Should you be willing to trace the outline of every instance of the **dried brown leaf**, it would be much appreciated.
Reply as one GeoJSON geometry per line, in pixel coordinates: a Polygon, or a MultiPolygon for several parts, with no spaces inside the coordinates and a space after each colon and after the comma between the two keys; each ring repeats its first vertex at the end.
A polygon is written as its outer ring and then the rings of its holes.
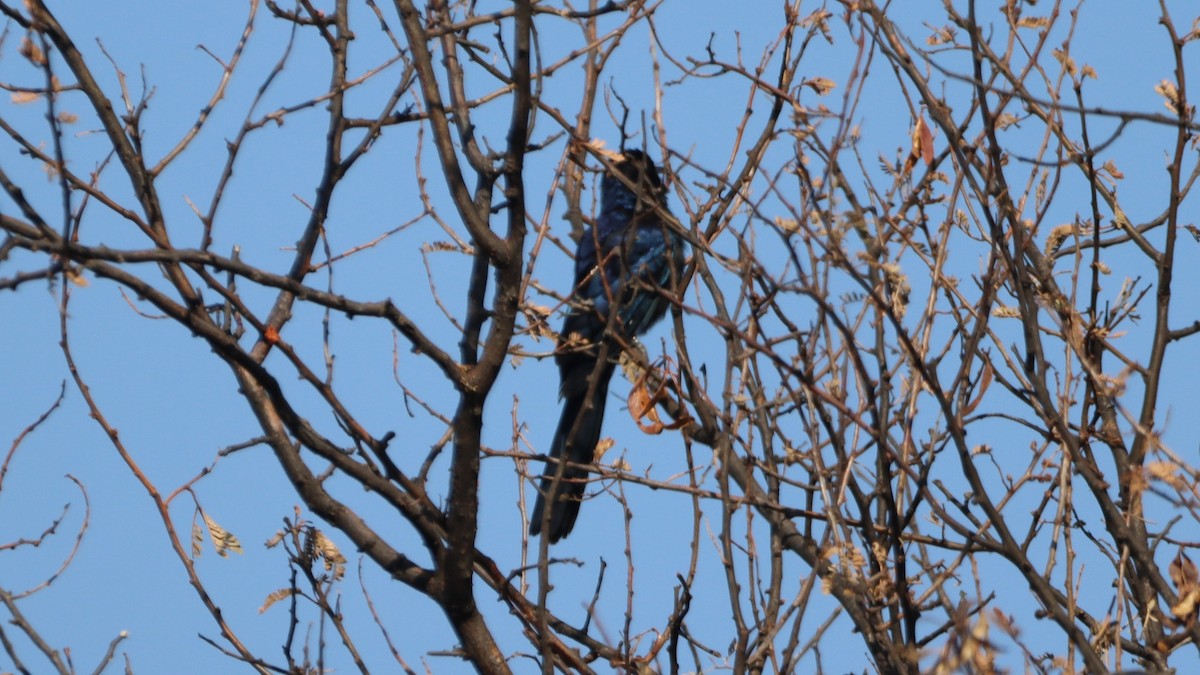
{"type": "Polygon", "coordinates": [[[191,555],[193,559],[201,556],[203,541],[203,531],[198,522],[193,521],[191,536],[191,555]]]}
{"type": "Polygon", "coordinates": [[[1200,602],[1200,575],[1195,564],[1187,557],[1181,547],[1175,558],[1168,567],[1169,576],[1178,590],[1178,602],[1170,607],[1171,614],[1178,621],[1189,624],[1195,621],[1200,602]]]}
{"type": "Polygon", "coordinates": [[[326,571],[332,571],[335,579],[339,579],[343,576],[345,571],[346,559],[340,552],[336,545],[319,530],[314,530],[314,538],[313,542],[319,557],[324,561],[324,567],[326,571]]]}
{"type": "Polygon", "coordinates": [[[806,78],[803,83],[803,86],[807,86],[814,90],[819,95],[823,96],[827,94],[831,91],[836,88],[836,84],[830,79],[822,77],[816,77],[812,78],[806,78]]]}
{"type": "Polygon", "coordinates": [[[1052,50],[1052,56],[1066,69],[1067,73],[1073,77],[1077,74],[1078,70],[1074,60],[1065,51],[1055,48],[1057,49],[1052,50]]]}
{"type": "Polygon", "coordinates": [[[603,156],[611,161],[616,162],[622,160],[622,155],[618,152],[605,148],[605,140],[593,138],[586,143],[587,147],[594,153],[603,156]]]}
{"type": "Polygon", "coordinates": [[[822,8],[815,11],[798,22],[798,25],[807,29],[819,31],[829,44],[833,44],[833,38],[831,30],[828,24],[828,20],[834,15],[827,10],[822,8]]]}
{"type": "Polygon", "coordinates": [[[784,232],[790,234],[796,233],[800,231],[800,225],[798,220],[777,216],[774,221],[777,227],[784,232]]]}
{"type": "Polygon", "coordinates": [[[218,555],[222,557],[227,557],[229,551],[241,554],[243,550],[242,546],[236,536],[224,529],[205,513],[202,515],[209,532],[210,538],[218,555]]]}
{"type": "Polygon", "coordinates": [[[290,588],[281,588],[268,595],[263,604],[258,610],[260,614],[264,613],[273,605],[280,601],[288,598],[293,595],[293,590],[290,588]]]}
{"type": "Polygon", "coordinates": [[[1194,108],[1185,105],[1179,94],[1177,86],[1173,83],[1164,79],[1155,87],[1155,91],[1165,98],[1164,105],[1173,113],[1190,118],[1194,108]]]}
{"type": "Polygon", "coordinates": [[[990,362],[985,362],[984,368],[981,374],[977,385],[978,389],[974,400],[969,402],[962,412],[963,417],[970,415],[980,404],[993,379],[994,372],[990,362]]]}
{"type": "Polygon", "coordinates": [[[848,544],[844,547],[843,554],[843,559],[845,563],[861,573],[867,563],[866,557],[860,549],[852,544],[848,544]]]}
{"type": "Polygon", "coordinates": [[[82,268],[69,267],[64,269],[65,274],[68,280],[73,284],[79,287],[88,287],[90,283],[83,273],[82,268]]]}
{"type": "Polygon", "coordinates": [[[1181,42],[1185,43],[1193,40],[1200,39],[1200,15],[1193,21],[1192,30],[1181,38],[1181,42]]]}
{"type": "Polygon", "coordinates": [[[1002,113],[995,118],[994,125],[997,130],[1002,130],[1017,123],[1018,119],[1016,116],[1010,113],[1002,113]]]}
{"type": "Polygon", "coordinates": [[[933,30],[935,31],[926,38],[926,43],[931,46],[953,43],[956,37],[956,30],[949,26],[943,26],[933,30]]]}
{"type": "Polygon", "coordinates": [[[526,303],[523,308],[529,323],[529,330],[531,335],[536,338],[554,338],[555,334],[548,324],[548,319],[551,313],[550,308],[545,306],[532,303],[526,303]]]}
{"type": "Polygon", "coordinates": [[[1102,165],[1101,169],[1110,175],[1115,180],[1119,180],[1124,179],[1125,175],[1117,169],[1117,167],[1114,161],[1110,159],[1102,165]]]}
{"type": "Polygon", "coordinates": [[[1150,478],[1167,484],[1177,490],[1184,489],[1187,485],[1186,480],[1179,474],[1179,467],[1172,463],[1164,461],[1156,461],[1146,464],[1146,471],[1150,478]]]}
{"type": "Polygon", "coordinates": [[[1171,580],[1182,595],[1191,588],[1200,587],[1200,572],[1192,561],[1186,555],[1182,548],[1178,550],[1176,558],[1171,562],[1168,569],[1171,580]]]}
{"type": "Polygon", "coordinates": [[[1068,237],[1076,232],[1076,225],[1072,223],[1070,224],[1064,224],[1054,227],[1048,235],[1044,248],[1044,254],[1050,255],[1057,251],[1068,237]]]}
{"type": "Polygon", "coordinates": [[[461,252],[462,248],[454,243],[446,241],[435,241],[433,242],[427,242],[422,245],[422,252],[461,252]]]}
{"type": "Polygon", "coordinates": [[[597,444],[594,451],[594,458],[596,462],[599,462],[605,453],[615,445],[615,440],[610,437],[604,437],[597,444]]]}
{"type": "Polygon", "coordinates": [[[919,114],[914,132],[914,152],[919,155],[927,166],[931,166],[934,158],[933,141],[932,131],[925,121],[922,115],[919,114]]]}
{"type": "Polygon", "coordinates": [[[647,434],[656,435],[665,430],[655,407],[655,401],[644,380],[642,380],[633,387],[627,399],[628,411],[640,430],[647,434]]]}
{"type": "Polygon", "coordinates": [[[19,105],[31,103],[36,101],[40,98],[40,94],[28,91],[19,91],[11,94],[10,99],[12,103],[19,105]]]}
{"type": "Polygon", "coordinates": [[[22,40],[19,53],[33,64],[40,67],[46,65],[47,61],[44,53],[41,49],[30,37],[26,36],[22,40]]]}
{"type": "Polygon", "coordinates": [[[1179,594],[1179,602],[1171,606],[1170,610],[1175,619],[1182,622],[1189,623],[1195,619],[1198,607],[1200,607],[1200,588],[1193,587],[1186,593],[1179,594]]]}
{"type": "Polygon", "coordinates": [[[893,312],[902,319],[905,315],[911,291],[911,287],[899,264],[893,261],[885,263],[881,266],[890,290],[890,301],[893,312]]]}

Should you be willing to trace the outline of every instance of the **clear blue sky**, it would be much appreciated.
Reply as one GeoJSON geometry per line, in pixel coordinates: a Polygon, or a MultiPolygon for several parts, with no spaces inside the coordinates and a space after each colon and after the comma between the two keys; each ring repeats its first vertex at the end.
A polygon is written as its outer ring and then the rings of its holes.
{"type": "MultiPolygon", "coordinates": [[[[92,508],[87,536],[70,570],[21,606],[54,646],[69,647],[80,670],[90,670],[117,632],[129,631],[121,648],[139,673],[208,673],[232,670],[233,663],[196,637],[220,637],[169,549],[157,512],[88,414],[79,392],[70,385],[62,409],[22,445],[0,492],[0,543],[37,535],[70,503],[59,534],[40,548],[0,553],[0,585],[16,591],[46,579],[68,551],[85,510],[69,473],[86,485],[92,508]]],[[[139,317],[115,285],[95,280],[75,290],[70,315],[74,354],[98,401],[141,466],[168,493],[213,462],[218,449],[259,435],[228,371],[202,343],[169,321],[139,317]]],[[[137,2],[52,3],[110,95],[120,91],[97,40],[124,70],[136,95],[144,80],[155,90],[144,118],[149,156],[160,157],[189,128],[213,91],[220,70],[198,44],[225,59],[242,32],[248,4],[137,2]]],[[[288,584],[284,554],[263,546],[299,501],[265,447],[227,457],[194,489],[207,513],[241,539],[246,553],[220,559],[208,546],[197,567],[231,624],[256,652],[277,661],[288,618],[284,605],[258,614],[267,594],[288,584]]],[[[304,222],[318,169],[325,118],[317,108],[251,137],[219,214],[216,251],[240,246],[244,260],[280,271],[304,222]]],[[[1165,112],[1154,86],[1172,73],[1156,3],[1103,0],[1084,4],[1072,53],[1100,75],[1087,85],[1092,104],[1155,113],[1165,112]]],[[[59,346],[57,295],[40,282],[0,296],[0,449],[50,405],[67,373],[59,346]]],[[[445,428],[414,404],[407,407],[393,376],[393,335],[381,322],[334,320],[335,386],[372,433],[398,432],[393,449],[401,466],[414,470],[445,428]]],[[[194,246],[201,230],[186,201],[206,207],[226,152],[251,99],[288,39],[287,27],[262,7],[244,61],[208,127],[159,184],[177,245],[194,246]]],[[[412,186],[416,140],[410,128],[394,128],[357,165],[336,198],[328,232],[333,251],[346,250],[417,216],[422,209],[412,186]]],[[[553,551],[583,564],[559,571],[551,604],[566,619],[581,623],[603,557],[609,566],[595,625],[610,642],[619,638],[625,606],[622,512],[617,500],[606,494],[585,504],[579,532],[553,551]]],[[[686,571],[691,507],[685,495],[625,488],[636,507],[633,528],[637,590],[633,632],[663,623],[678,573],[686,571]]],[[[433,334],[453,349],[451,328],[433,301],[419,246],[446,238],[428,219],[335,269],[336,291],[369,301],[390,297],[414,315],[440,326],[433,334]]],[[[668,1],[657,17],[662,39],[676,57],[700,54],[709,40],[728,59],[738,45],[751,65],[778,33],[780,2],[668,1]]],[[[666,88],[664,106],[671,146],[709,167],[725,162],[748,93],[743,81],[725,77],[666,88]]],[[[497,450],[511,447],[513,405],[531,450],[544,452],[557,418],[557,374],[551,361],[529,359],[505,371],[490,403],[485,441],[497,450]]],[[[365,564],[364,581],[409,664],[442,673],[468,670],[452,658],[423,656],[427,651],[453,648],[456,641],[438,608],[365,564]]],[[[1119,189],[1134,222],[1161,211],[1168,130],[1133,126],[1107,153],[1130,179],[1119,189]]],[[[518,484],[508,460],[485,461],[480,545],[506,569],[519,566],[518,484]]],[[[891,157],[905,144],[912,120],[882,72],[875,74],[854,119],[873,151],[891,157]]],[[[683,467],[678,435],[643,436],[615,404],[605,429],[634,468],[664,479],[683,467]]],[[[308,30],[257,114],[319,95],[327,82],[326,57],[308,30]]],[[[653,109],[653,88],[644,29],[629,33],[606,79],[636,111],[653,109]]],[[[1197,423],[1184,409],[1198,370],[1187,346],[1174,354],[1165,392],[1172,412],[1165,436],[1177,452],[1194,459],[1197,423]]],[[[338,537],[352,563],[342,590],[350,627],[382,672],[388,669],[385,647],[363,608],[355,551],[338,537]]],[[[67,160],[78,173],[91,169],[108,148],[78,96],[66,96],[61,107],[81,116],[67,136],[67,160]]],[[[398,369],[402,382],[444,412],[455,402],[435,370],[401,344],[398,369]]],[[[358,74],[387,58],[390,49],[366,7],[352,2],[358,34],[350,70],[358,74]]],[[[833,46],[815,40],[803,75],[847,82],[852,44],[837,30],[833,46]]],[[[55,204],[54,185],[6,139],[0,141],[0,168],[22,179],[30,197],[43,206],[55,204]]],[[[321,313],[302,303],[283,336],[316,365],[321,360],[321,313]]],[[[118,246],[140,242],[130,225],[94,206],[83,230],[88,241],[118,246]]],[[[436,289],[458,313],[466,258],[430,252],[436,289]]],[[[527,181],[530,213],[541,218],[561,142],[532,161],[527,181]]],[[[828,672],[863,671],[868,662],[858,635],[829,641],[828,672]]],[[[421,549],[408,528],[369,497],[346,489],[341,496],[378,522],[394,519],[395,545],[408,552],[421,549]]],[[[703,555],[696,603],[721,609],[725,587],[713,555],[703,555]]],[[[542,285],[566,292],[570,260],[548,246],[534,276],[542,285]]],[[[21,32],[12,25],[0,59],[3,80],[33,84],[35,75],[15,52],[21,32]]],[[[925,38],[923,11],[940,12],[941,2],[896,2],[894,13],[915,39],[925,38]]],[[[517,623],[483,593],[484,610],[509,651],[523,645],[517,623]]],[[[569,109],[579,85],[578,68],[568,67],[547,82],[545,98],[569,109]]],[[[350,97],[357,116],[375,115],[395,76],[385,76],[350,97]]],[[[691,630],[717,649],[728,645],[725,617],[692,616],[691,630]]],[[[17,105],[3,98],[0,116],[33,131],[46,110],[39,103],[17,105]]],[[[495,148],[502,144],[508,110],[501,104],[481,111],[476,120],[495,148]]],[[[321,429],[336,434],[332,420],[298,383],[286,380],[321,429]]],[[[575,46],[576,37],[545,29],[540,33],[547,55],[575,46]]],[[[425,143],[425,179],[445,213],[451,213],[425,143]]],[[[1190,28],[1196,9],[1186,0],[1168,2],[1182,31],[1190,28]]],[[[1061,223],[1089,210],[1083,193],[1075,201],[1061,194],[1061,223]]],[[[184,495],[175,503],[175,524],[186,537],[192,512],[184,495]]],[[[1193,269],[1179,269],[1175,283],[1181,297],[1198,282],[1193,269]]],[[[615,128],[598,109],[596,135],[615,145],[615,128]]],[[[34,262],[18,253],[0,266],[0,277],[34,262]]],[[[261,311],[273,295],[244,285],[249,302],[261,311]]],[[[561,198],[550,207],[548,223],[564,236],[561,198]]],[[[103,184],[125,198],[128,190],[110,167],[103,184]]],[[[354,665],[335,646],[330,666],[349,673],[354,665]]],[[[1196,315],[1195,299],[1180,297],[1180,320],[1196,315]]],[[[810,103],[840,107],[841,88],[810,103]]],[[[654,349],[670,332],[664,325],[645,340],[654,349]]],[[[537,142],[555,131],[546,119],[533,132],[537,142]]],[[[434,481],[446,479],[446,457],[433,470],[434,481]]],[[[387,3],[379,3],[391,25],[399,25],[387,3]]],[[[709,462],[708,450],[697,447],[698,462],[709,462]]],[[[1014,576],[1013,592],[1024,593],[1025,583],[1014,576]]],[[[663,80],[679,75],[664,62],[663,80]]],[[[546,353],[548,342],[528,345],[546,353]]]]}

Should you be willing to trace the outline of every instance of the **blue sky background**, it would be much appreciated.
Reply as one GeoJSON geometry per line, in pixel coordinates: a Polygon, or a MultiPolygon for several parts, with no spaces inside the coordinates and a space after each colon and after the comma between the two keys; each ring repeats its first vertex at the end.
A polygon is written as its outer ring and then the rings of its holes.
{"type": "MultiPolygon", "coordinates": [[[[232,669],[232,662],[196,637],[219,635],[172,554],[155,509],[88,414],[79,392],[69,385],[63,407],[21,446],[0,492],[0,542],[36,536],[70,503],[59,533],[40,548],[0,553],[0,585],[15,591],[44,581],[70,549],[85,509],[69,474],[87,486],[92,518],[78,556],[64,576],[20,606],[55,646],[69,647],[79,669],[89,671],[118,631],[135,672],[209,673],[232,669]]],[[[94,279],[73,291],[70,318],[73,353],[100,406],[140,465],[163,492],[170,492],[212,463],[219,449],[259,435],[229,372],[204,345],[172,322],[138,317],[115,285],[94,279]]],[[[243,31],[246,3],[89,2],[53,6],[111,95],[120,87],[96,40],[126,72],[136,96],[142,73],[154,93],[144,118],[149,157],[161,157],[190,126],[210,95],[220,71],[198,44],[225,58],[243,31]]],[[[208,514],[242,540],[246,553],[221,559],[207,546],[197,568],[233,627],[252,649],[275,661],[287,627],[286,606],[257,613],[269,593],[288,584],[284,553],[263,547],[299,501],[266,447],[223,458],[194,491],[208,514]]],[[[236,244],[247,263],[285,270],[307,212],[320,164],[326,118],[317,107],[250,137],[217,218],[215,251],[226,253],[236,244]]],[[[1090,105],[1162,114],[1166,110],[1154,88],[1173,68],[1155,4],[1107,0],[1083,3],[1071,53],[1099,74],[1086,88],[1090,105]]],[[[396,431],[392,453],[400,467],[414,472],[446,427],[406,400],[393,375],[393,334],[382,322],[332,319],[337,391],[370,432],[396,431]]],[[[420,151],[412,127],[390,128],[340,187],[327,230],[332,251],[346,251],[421,214],[414,188],[414,158],[422,151],[428,190],[446,218],[453,218],[427,141],[420,151]]],[[[203,133],[158,183],[177,246],[197,246],[201,229],[186,200],[206,208],[227,150],[255,92],[287,43],[288,27],[262,8],[240,69],[203,133]]],[[[52,403],[67,373],[59,346],[57,295],[40,282],[0,296],[0,448],[52,403]]],[[[558,570],[550,606],[566,620],[581,624],[603,558],[609,567],[594,624],[609,643],[618,640],[626,604],[623,516],[617,500],[606,494],[586,503],[576,534],[553,551],[583,564],[558,570]]],[[[687,496],[626,485],[634,510],[635,632],[664,623],[677,575],[687,569],[692,506],[687,496]]],[[[334,268],[337,292],[369,301],[391,297],[453,349],[453,329],[434,304],[420,246],[448,238],[426,219],[334,268]]],[[[710,40],[722,57],[732,59],[738,44],[751,65],[779,32],[780,2],[666,2],[656,17],[661,38],[675,56],[700,55],[710,40]]],[[[730,77],[692,80],[665,90],[664,112],[670,146],[708,167],[726,162],[748,94],[744,81],[730,77]]],[[[489,403],[485,440],[493,449],[511,449],[514,405],[524,434],[520,450],[545,451],[558,415],[556,370],[550,360],[526,359],[505,371],[489,403]]],[[[456,640],[437,606],[380,574],[367,562],[362,579],[406,661],[439,672],[468,672],[461,662],[425,652],[453,649],[456,640]]],[[[1133,222],[1146,221],[1163,208],[1171,130],[1139,123],[1105,152],[1128,177],[1119,193],[1133,222]]],[[[510,459],[484,462],[480,546],[507,570],[521,565],[517,479],[510,459]]],[[[906,149],[912,121],[889,73],[873,72],[856,113],[869,160],[906,149]]],[[[1164,392],[1164,438],[1176,452],[1194,461],[1198,426],[1189,409],[1200,368],[1193,344],[1171,354],[1164,392]]],[[[650,438],[638,432],[620,406],[611,405],[606,430],[635,470],[665,479],[685,467],[677,434],[650,438]]],[[[302,32],[287,67],[253,116],[318,95],[327,88],[327,57],[312,32],[302,32]]],[[[654,109],[645,26],[628,34],[604,78],[638,112],[654,109]]],[[[691,616],[690,628],[704,643],[722,650],[728,643],[724,581],[711,548],[702,555],[694,603],[713,612],[691,616]]],[[[378,632],[363,608],[355,551],[335,536],[352,563],[341,588],[349,627],[381,673],[392,668],[378,632]]],[[[78,95],[64,97],[60,106],[82,117],[66,138],[68,163],[79,173],[92,168],[108,147],[78,95]]],[[[452,412],[455,400],[435,369],[400,343],[396,372],[403,383],[440,411],[452,412]]],[[[7,140],[0,143],[0,167],[20,180],[31,200],[55,214],[56,187],[7,140]]],[[[833,45],[814,40],[802,74],[846,83],[853,49],[840,26],[833,45]]],[[[422,551],[408,527],[377,501],[346,483],[335,493],[382,527],[405,553],[422,551]]],[[[391,49],[367,8],[354,3],[357,36],[350,69],[356,75],[388,58],[391,49]]],[[[321,311],[302,302],[282,336],[315,365],[321,362],[321,311]]],[[[862,642],[843,620],[821,655],[829,673],[869,668],[862,642]]],[[[455,253],[429,253],[436,291],[457,314],[469,260],[455,253]]],[[[145,246],[130,225],[94,206],[82,229],[86,240],[116,246],[145,246]]],[[[562,141],[532,158],[526,180],[530,213],[541,219],[562,141]]],[[[349,96],[354,116],[376,116],[400,69],[394,68],[349,96]]],[[[892,14],[915,40],[923,40],[942,3],[894,3],[892,14]]],[[[540,284],[566,292],[571,259],[555,247],[545,245],[534,274],[540,284]]],[[[570,114],[578,100],[579,69],[571,65],[546,82],[544,96],[570,114]]],[[[37,74],[15,53],[21,32],[11,25],[0,60],[4,80],[35,85],[37,74]]],[[[37,139],[45,139],[42,104],[15,105],[4,98],[0,115],[37,139]]],[[[286,373],[281,379],[317,428],[337,436],[334,420],[307,389],[286,373]]],[[[1195,267],[1180,265],[1175,277],[1177,322],[1197,317],[1195,267]]],[[[516,622],[484,593],[483,608],[507,651],[523,646],[516,622]]],[[[578,44],[577,34],[549,20],[539,32],[546,62],[578,44]]],[[[507,101],[478,110],[475,120],[495,148],[503,143],[507,101]]],[[[1059,195],[1060,223],[1090,209],[1075,178],[1059,195]]],[[[1196,7],[1181,0],[1167,3],[1181,31],[1190,30],[1196,7]]],[[[174,502],[174,523],[186,537],[192,513],[186,494],[174,502]]],[[[1149,269],[1118,257],[1110,286],[1149,269]]],[[[562,199],[554,198],[544,223],[565,238],[562,199]]],[[[101,184],[128,203],[128,188],[111,166],[101,184]]],[[[243,284],[250,306],[264,312],[275,295],[243,284]]],[[[615,146],[618,132],[600,109],[594,134],[615,146]]],[[[16,253],[0,267],[0,277],[38,262],[16,253]]],[[[820,100],[809,91],[807,103],[840,108],[843,88],[820,100]]],[[[1035,645],[1039,628],[1029,606],[1020,620],[1035,645]]],[[[336,646],[328,664],[343,673],[354,668],[336,646]]],[[[670,331],[664,324],[645,339],[654,354],[670,331]]],[[[535,143],[556,131],[548,119],[538,121],[535,143]]],[[[946,82],[947,99],[962,101],[963,84],[946,82]]],[[[699,331],[693,355],[717,343],[699,331]]],[[[1195,254],[1192,240],[1181,236],[1182,261],[1195,254]]],[[[472,79],[471,94],[488,92],[493,83],[472,79]]],[[[435,481],[446,480],[445,455],[431,473],[435,481]]],[[[980,264],[974,257],[955,261],[968,274],[980,264]]],[[[289,372],[277,353],[267,361],[276,372],[289,372]]],[[[1025,583],[1012,572],[1011,592],[1025,594],[1025,583]]],[[[980,2],[986,21],[999,20],[995,8],[980,2]]],[[[1104,137],[1105,121],[1095,119],[1092,138],[1104,137]]],[[[707,448],[695,448],[698,464],[711,462],[707,448]]],[[[755,112],[763,116],[770,103],[759,95],[755,112]]],[[[549,352],[551,344],[526,342],[532,351],[549,352]]],[[[814,628],[825,615],[815,610],[805,624],[814,628]]],[[[613,390],[622,398],[629,385],[617,379],[613,390]]],[[[792,558],[796,580],[809,571],[792,558]]],[[[1194,540],[1200,532],[1176,531],[1175,537],[1194,540]]],[[[664,62],[663,80],[679,76],[664,62]]],[[[813,606],[833,605],[817,592],[813,606]]]]}

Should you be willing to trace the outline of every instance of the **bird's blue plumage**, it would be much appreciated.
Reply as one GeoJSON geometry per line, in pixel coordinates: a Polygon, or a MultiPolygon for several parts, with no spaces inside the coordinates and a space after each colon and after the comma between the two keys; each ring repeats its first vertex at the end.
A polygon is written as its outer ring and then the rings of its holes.
{"type": "MultiPolygon", "coordinates": [[[[665,315],[683,266],[684,241],[659,215],[665,208],[665,191],[653,162],[640,151],[628,151],[615,169],[638,188],[633,191],[611,172],[601,179],[601,208],[593,226],[586,229],[578,245],[571,302],[555,357],[560,370],[560,395],[564,407],[550,449],[550,457],[581,464],[591,463],[600,434],[608,384],[621,350],[665,315]]],[[[571,533],[584,491],[585,470],[550,461],[546,466],[529,527],[532,535],[542,531],[546,503],[551,505],[546,533],[552,543],[571,533]]]]}

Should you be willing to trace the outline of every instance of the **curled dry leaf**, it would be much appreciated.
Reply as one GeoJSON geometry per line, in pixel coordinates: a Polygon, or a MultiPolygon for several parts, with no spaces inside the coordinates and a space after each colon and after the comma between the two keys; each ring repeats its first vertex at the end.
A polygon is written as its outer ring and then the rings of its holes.
{"type": "Polygon", "coordinates": [[[894,262],[887,262],[881,266],[890,291],[889,299],[893,311],[900,319],[905,316],[911,290],[907,277],[903,272],[898,263],[894,262]]]}
{"type": "Polygon", "coordinates": [[[333,542],[324,535],[321,531],[314,528],[313,544],[318,555],[322,560],[326,571],[332,571],[335,579],[340,579],[344,574],[347,560],[333,542]]]}
{"type": "Polygon", "coordinates": [[[658,415],[655,407],[655,399],[642,379],[633,387],[627,399],[628,409],[639,429],[648,434],[656,435],[661,433],[665,428],[658,415]]]}
{"type": "Polygon", "coordinates": [[[280,530],[272,537],[265,543],[266,548],[270,549],[278,545],[282,542],[285,535],[285,531],[280,530]]]}
{"type": "Polygon", "coordinates": [[[422,251],[427,252],[462,252],[462,248],[454,243],[446,241],[434,241],[422,244],[422,251]]]}
{"type": "Polygon", "coordinates": [[[805,78],[803,85],[813,89],[819,95],[824,96],[836,88],[836,84],[830,79],[822,77],[805,78]]]}
{"type": "Polygon", "coordinates": [[[1165,98],[1164,104],[1167,109],[1174,113],[1183,117],[1190,118],[1194,115],[1194,106],[1186,105],[1178,90],[1176,84],[1164,79],[1155,87],[1155,91],[1165,98]]]}
{"type": "Polygon", "coordinates": [[[210,538],[218,555],[222,557],[226,557],[230,551],[240,554],[243,553],[243,548],[236,536],[224,529],[206,514],[202,514],[203,518],[208,529],[210,538]]]}
{"type": "Polygon", "coordinates": [[[1052,55],[1065,69],[1070,76],[1075,76],[1078,71],[1077,67],[1073,59],[1064,51],[1056,48],[1052,51],[1052,55]]]}
{"type": "Polygon", "coordinates": [[[258,611],[260,614],[264,613],[272,606],[281,600],[287,599],[293,595],[293,590],[290,588],[281,588],[268,595],[263,604],[258,611]]]}
{"type": "Polygon", "coordinates": [[[1146,472],[1151,479],[1164,483],[1177,490],[1182,490],[1187,488],[1187,482],[1180,474],[1178,466],[1172,463],[1164,461],[1155,461],[1147,464],[1145,468],[1146,472]]]}
{"type": "Polygon", "coordinates": [[[68,267],[64,269],[64,271],[67,278],[71,283],[79,287],[85,287],[89,286],[89,282],[83,273],[82,268],[72,267],[68,267]]]}
{"type": "Polygon", "coordinates": [[[1179,104],[1179,96],[1175,84],[1167,80],[1163,79],[1159,84],[1155,86],[1154,91],[1166,99],[1164,105],[1175,113],[1179,104]]]}
{"type": "Polygon", "coordinates": [[[604,437],[598,442],[594,451],[594,461],[599,463],[605,453],[615,445],[615,440],[610,437],[604,437]]]}
{"type": "Polygon", "coordinates": [[[660,369],[656,367],[649,371],[643,371],[634,363],[633,359],[623,355],[622,364],[627,375],[631,376],[634,384],[627,401],[630,414],[639,428],[645,433],[656,435],[663,431],[680,429],[690,423],[691,419],[682,401],[672,396],[672,385],[675,391],[679,389],[677,372],[672,372],[671,361],[667,358],[660,369]],[[659,403],[674,403],[670,410],[676,410],[679,416],[664,424],[656,410],[659,403]]]}
{"type": "Polygon", "coordinates": [[[994,374],[993,366],[990,362],[986,362],[977,382],[977,390],[975,398],[967,404],[963,411],[963,416],[969,415],[975,411],[982,401],[992,381],[994,374]]]}
{"type": "Polygon", "coordinates": [[[618,152],[606,148],[604,140],[594,138],[588,141],[587,146],[593,153],[603,156],[611,161],[616,162],[622,160],[622,155],[618,152]]]}
{"type": "Polygon", "coordinates": [[[548,319],[551,314],[550,308],[545,306],[532,303],[525,303],[522,308],[529,323],[529,331],[532,336],[536,338],[546,338],[555,339],[555,334],[548,324],[548,319]]]}
{"type": "Polygon", "coordinates": [[[934,159],[932,131],[924,119],[922,114],[917,119],[916,127],[914,131],[914,151],[918,154],[927,166],[932,165],[934,159]]]}
{"type": "Polygon", "coordinates": [[[1002,130],[1014,125],[1019,121],[1017,117],[1010,113],[1002,113],[995,117],[994,125],[997,130],[1002,130]]]}
{"type": "Polygon", "coordinates": [[[798,232],[800,229],[800,225],[798,220],[776,216],[775,221],[776,226],[782,231],[788,234],[792,234],[798,232]]]}
{"type": "Polygon", "coordinates": [[[1169,609],[1176,620],[1189,624],[1195,621],[1197,610],[1200,606],[1200,575],[1195,564],[1187,557],[1181,548],[1169,566],[1169,574],[1171,579],[1178,591],[1178,602],[1169,609]]]}
{"type": "Polygon", "coordinates": [[[27,104],[36,101],[40,98],[40,94],[28,91],[19,91],[13,93],[10,98],[12,103],[20,105],[23,104],[27,104]]]}
{"type": "Polygon", "coordinates": [[[924,119],[923,114],[919,114],[911,135],[911,150],[902,168],[902,175],[908,175],[920,159],[927,166],[932,166],[934,159],[933,140],[932,131],[924,119]]]}
{"type": "Polygon", "coordinates": [[[1107,173],[1115,180],[1119,180],[1124,179],[1125,175],[1117,167],[1114,161],[1112,159],[1108,160],[1102,165],[1101,170],[1107,173]]]}
{"type": "Polygon", "coordinates": [[[1040,16],[1023,16],[1017,21],[1017,26],[1021,28],[1026,28],[1041,29],[1049,27],[1052,23],[1048,17],[1040,16]]]}
{"type": "Polygon", "coordinates": [[[956,31],[949,26],[936,27],[933,32],[926,39],[926,44],[930,46],[938,46],[944,44],[949,44],[955,42],[956,31]]]}
{"type": "Polygon", "coordinates": [[[1044,248],[1044,254],[1050,255],[1056,252],[1070,235],[1071,236],[1078,231],[1074,223],[1057,225],[1052,229],[1047,238],[1044,248]]]}
{"type": "Polygon", "coordinates": [[[833,38],[828,19],[833,17],[832,12],[822,8],[813,12],[805,18],[799,20],[798,25],[810,29],[819,31],[828,44],[833,44],[833,38]]]}
{"type": "Polygon", "coordinates": [[[202,553],[203,540],[204,540],[202,529],[197,521],[193,521],[191,535],[191,555],[193,559],[200,557],[202,553]]]}
{"type": "Polygon", "coordinates": [[[30,37],[27,36],[22,39],[22,43],[18,52],[36,66],[45,66],[47,62],[44,52],[41,49],[30,37]]]}

